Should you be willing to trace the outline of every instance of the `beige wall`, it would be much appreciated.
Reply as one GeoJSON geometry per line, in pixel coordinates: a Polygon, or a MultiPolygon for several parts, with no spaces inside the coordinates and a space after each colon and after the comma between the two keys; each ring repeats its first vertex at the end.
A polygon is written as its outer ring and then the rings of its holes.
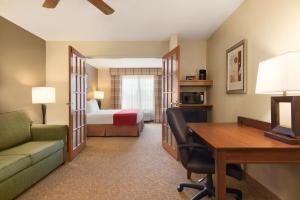
{"type": "MultiPolygon", "coordinates": [[[[48,105],[47,115],[49,123],[62,124],[68,124],[68,106],[67,106],[69,94],[68,83],[68,45],[72,46],[84,55],[88,57],[124,57],[128,58],[133,57],[138,58],[153,57],[161,58],[168,50],[168,42],[66,42],[46,41],[46,79],[47,85],[56,87],[57,95],[57,103],[48,105]]],[[[103,105],[108,106],[107,101],[103,105]]],[[[98,82],[101,82],[100,78],[98,82]]]]}
{"type": "Polygon", "coordinates": [[[45,86],[45,41],[1,17],[0,18],[0,112],[4,112],[22,109],[26,111],[34,122],[41,123],[41,111],[40,105],[33,105],[31,102],[31,88],[34,86],[45,86]]]}
{"type": "Polygon", "coordinates": [[[88,82],[87,86],[88,84],[87,93],[87,99],[92,99],[94,96],[94,92],[98,90],[98,69],[86,63],[86,71],[88,78],[88,82]]]}
{"type": "MultiPolygon", "coordinates": [[[[285,1],[281,0],[246,0],[241,6],[209,39],[207,45],[208,50],[207,54],[208,72],[209,77],[214,80],[214,85],[211,91],[210,99],[214,106],[213,111],[213,121],[218,122],[224,121],[229,122],[235,121],[238,115],[244,116],[260,120],[270,121],[270,96],[266,95],[256,95],[255,90],[257,71],[259,62],[270,57],[289,51],[300,50],[300,0],[289,0],[285,1]],[[247,69],[248,87],[248,94],[226,95],[226,61],[225,50],[243,39],[247,39],[248,43],[248,65],[247,69]]],[[[299,199],[300,171],[300,165],[250,165],[246,168],[250,174],[284,200],[294,200],[299,199]]]]}
{"type": "Polygon", "coordinates": [[[111,105],[111,82],[110,69],[108,68],[100,68],[102,69],[98,69],[98,86],[99,90],[104,91],[104,99],[100,102],[102,102],[102,108],[104,109],[108,109],[112,108],[111,105]]]}
{"type": "Polygon", "coordinates": [[[181,79],[184,80],[186,75],[193,75],[197,77],[195,78],[198,78],[199,72],[200,67],[201,69],[206,68],[206,48],[207,48],[206,44],[206,40],[180,40],[179,43],[181,52],[181,79]]]}
{"type": "Polygon", "coordinates": [[[170,51],[177,47],[178,45],[178,34],[173,34],[170,36],[169,43],[169,49],[170,51]]]}

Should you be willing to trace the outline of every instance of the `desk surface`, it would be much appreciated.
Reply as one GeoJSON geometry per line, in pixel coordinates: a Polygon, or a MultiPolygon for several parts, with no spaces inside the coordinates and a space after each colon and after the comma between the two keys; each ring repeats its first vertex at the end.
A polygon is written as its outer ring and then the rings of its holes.
{"type": "Polygon", "coordinates": [[[188,127],[193,130],[211,146],[216,149],[295,149],[295,148],[300,150],[300,145],[291,145],[287,144],[268,138],[264,136],[264,131],[250,127],[242,125],[238,125],[237,123],[188,123],[188,127]]]}

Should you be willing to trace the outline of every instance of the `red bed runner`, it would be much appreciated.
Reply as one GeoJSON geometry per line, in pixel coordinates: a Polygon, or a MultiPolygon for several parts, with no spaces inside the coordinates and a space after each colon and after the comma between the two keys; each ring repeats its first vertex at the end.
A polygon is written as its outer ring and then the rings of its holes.
{"type": "Polygon", "coordinates": [[[137,123],[137,116],[138,110],[136,109],[125,109],[113,114],[113,125],[120,126],[136,125],[137,123]]]}

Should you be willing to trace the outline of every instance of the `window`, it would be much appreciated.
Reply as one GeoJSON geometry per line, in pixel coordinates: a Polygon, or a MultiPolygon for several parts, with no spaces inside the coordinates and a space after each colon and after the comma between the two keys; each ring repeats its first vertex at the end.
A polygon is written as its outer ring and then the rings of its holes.
{"type": "Polygon", "coordinates": [[[154,86],[154,76],[150,75],[124,75],[126,76],[121,76],[121,88],[122,86],[121,95],[121,108],[124,109],[139,109],[143,111],[144,115],[144,120],[148,121],[153,120],[154,120],[155,112],[154,86]]]}

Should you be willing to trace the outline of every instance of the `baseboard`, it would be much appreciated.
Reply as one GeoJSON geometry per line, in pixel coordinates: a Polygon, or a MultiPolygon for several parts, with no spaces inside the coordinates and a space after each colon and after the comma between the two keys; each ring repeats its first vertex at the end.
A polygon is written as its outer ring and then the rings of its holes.
{"type": "Polygon", "coordinates": [[[252,187],[257,191],[260,193],[265,194],[263,195],[267,197],[267,199],[274,200],[282,200],[277,196],[273,193],[273,192],[268,189],[263,185],[260,183],[250,175],[247,173],[245,173],[245,181],[252,187]]]}

